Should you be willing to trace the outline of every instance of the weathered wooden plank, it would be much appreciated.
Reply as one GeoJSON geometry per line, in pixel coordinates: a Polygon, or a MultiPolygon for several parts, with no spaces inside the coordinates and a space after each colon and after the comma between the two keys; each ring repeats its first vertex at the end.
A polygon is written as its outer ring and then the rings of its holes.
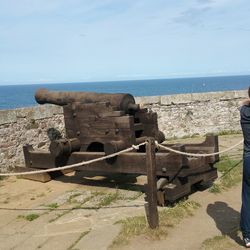
{"type": "MultiPolygon", "coordinates": [[[[125,173],[142,174],[146,174],[146,153],[126,153],[118,156],[115,161],[110,164],[106,161],[97,162],[77,168],[77,170],[82,170],[82,171],[86,170],[91,171],[104,171],[104,170],[108,173],[125,173]]],[[[170,175],[174,175],[182,169],[183,165],[183,161],[182,157],[176,157],[174,158],[169,155],[171,154],[166,154],[156,153],[157,175],[164,176],[170,175]]],[[[89,152],[74,152],[70,158],[69,163],[74,163],[98,158],[105,155],[103,153],[89,152]]]]}
{"type": "MultiPolygon", "coordinates": [[[[50,175],[47,173],[42,173],[38,174],[24,175],[20,176],[24,179],[26,179],[30,180],[42,182],[44,183],[50,181],[52,179],[50,175]]],[[[19,172],[27,172],[37,170],[36,168],[22,167],[19,168],[14,171],[19,172]]]]}
{"type": "MultiPolygon", "coordinates": [[[[79,168],[79,170],[100,171],[104,170],[110,173],[110,172],[127,173],[146,174],[146,170],[145,166],[146,162],[146,154],[144,153],[131,152],[119,155],[112,164],[106,161],[97,162],[90,165],[84,166],[79,168]]],[[[61,166],[69,164],[77,163],[82,161],[86,161],[104,156],[103,152],[73,152],[69,158],[63,158],[55,159],[49,152],[45,151],[35,151],[31,148],[28,149],[30,150],[26,150],[26,167],[42,168],[51,168],[57,166],[61,166]]],[[[187,162],[185,157],[177,155],[173,157],[173,153],[156,153],[157,171],[157,175],[164,176],[173,175],[182,170],[184,165],[186,167],[187,162]]]]}
{"type": "Polygon", "coordinates": [[[67,127],[74,127],[76,122],[80,123],[82,125],[80,126],[86,127],[107,128],[111,127],[118,128],[132,128],[133,122],[133,118],[132,120],[130,116],[127,116],[123,117],[114,117],[110,118],[104,117],[106,118],[100,117],[96,117],[91,120],[78,117],[74,118],[75,119],[69,118],[65,118],[65,123],[67,127]]]}
{"type": "Polygon", "coordinates": [[[148,202],[145,207],[149,226],[153,229],[159,226],[159,219],[157,207],[157,188],[156,171],[156,167],[155,146],[155,139],[153,138],[149,138],[146,147],[146,157],[147,177],[147,202],[148,202]]]}

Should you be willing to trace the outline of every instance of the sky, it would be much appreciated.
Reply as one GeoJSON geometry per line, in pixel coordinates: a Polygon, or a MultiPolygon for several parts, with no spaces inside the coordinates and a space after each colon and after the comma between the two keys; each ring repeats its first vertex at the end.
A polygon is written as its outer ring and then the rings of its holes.
{"type": "Polygon", "coordinates": [[[0,84],[17,84],[102,81],[136,79],[148,79],[221,75],[233,75],[250,74],[250,0],[111,0],[0,0],[0,84]]]}

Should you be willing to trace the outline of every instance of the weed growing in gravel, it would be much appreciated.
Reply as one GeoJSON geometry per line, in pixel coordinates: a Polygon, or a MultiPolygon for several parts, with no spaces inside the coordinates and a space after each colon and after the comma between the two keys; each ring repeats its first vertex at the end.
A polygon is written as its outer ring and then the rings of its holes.
{"type": "Polygon", "coordinates": [[[109,193],[105,194],[101,199],[100,197],[100,201],[97,206],[100,207],[102,207],[107,206],[116,201],[117,201],[117,200],[122,198],[121,195],[117,189],[115,193],[109,193]]]}
{"type": "Polygon", "coordinates": [[[209,192],[214,193],[220,193],[221,191],[221,186],[218,184],[217,183],[213,183],[213,185],[209,188],[209,192]]]}
{"type": "Polygon", "coordinates": [[[179,223],[182,219],[188,216],[192,216],[195,210],[201,205],[193,201],[182,201],[178,203],[173,207],[169,208],[169,207],[162,209],[159,213],[159,228],[153,230],[149,228],[145,216],[138,216],[132,217],[116,222],[122,225],[122,228],[118,236],[114,240],[112,244],[108,249],[118,249],[122,245],[126,245],[132,237],[140,235],[144,235],[148,238],[155,240],[167,238],[166,237],[168,233],[168,228],[172,227],[179,223]]]}
{"type": "Polygon", "coordinates": [[[52,210],[57,208],[60,206],[56,203],[52,203],[45,206],[49,208],[52,210]]]}
{"type": "Polygon", "coordinates": [[[25,216],[26,215],[20,215],[16,218],[20,219],[24,219],[28,221],[32,221],[38,218],[40,215],[35,213],[31,213],[33,214],[29,214],[25,216]]]}

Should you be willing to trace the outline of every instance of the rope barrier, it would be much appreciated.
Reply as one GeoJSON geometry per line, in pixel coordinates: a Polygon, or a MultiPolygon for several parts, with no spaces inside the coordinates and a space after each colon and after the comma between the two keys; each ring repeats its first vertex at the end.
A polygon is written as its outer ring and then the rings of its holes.
{"type": "MultiPolygon", "coordinates": [[[[87,161],[83,161],[79,163],[68,165],[61,167],[52,168],[43,170],[38,170],[30,171],[15,173],[0,173],[0,176],[15,176],[28,175],[46,173],[56,171],[64,170],[78,167],[100,161],[115,157],[121,154],[129,152],[135,149],[138,150],[140,146],[146,145],[147,143],[148,142],[144,142],[142,143],[137,145],[133,145],[129,148],[120,151],[112,154],[87,161]]],[[[217,152],[205,154],[190,153],[181,151],[159,144],[157,141],[155,142],[157,147],[162,148],[168,151],[173,152],[177,154],[188,156],[199,157],[205,157],[218,155],[230,151],[236,147],[243,143],[244,140],[241,140],[241,141],[234,145],[224,150],[217,152]]]]}
{"type": "Polygon", "coordinates": [[[83,161],[79,163],[69,165],[61,167],[52,168],[43,170],[37,170],[24,172],[16,173],[0,173],[0,176],[15,176],[28,175],[46,173],[56,171],[64,170],[78,167],[100,161],[115,157],[116,156],[117,156],[124,153],[129,152],[135,149],[138,150],[140,146],[146,145],[149,142],[145,142],[137,145],[132,145],[131,147],[120,151],[106,156],[101,157],[91,160],[87,161],[83,161]]]}
{"type": "Polygon", "coordinates": [[[173,152],[177,154],[188,156],[199,157],[204,157],[213,156],[225,153],[232,150],[233,149],[243,143],[244,140],[241,140],[241,141],[234,145],[224,150],[217,152],[204,154],[194,153],[190,153],[177,150],[171,148],[166,146],[164,146],[160,144],[157,143],[159,142],[156,142],[156,146],[163,149],[167,150],[171,152],[173,152]]]}

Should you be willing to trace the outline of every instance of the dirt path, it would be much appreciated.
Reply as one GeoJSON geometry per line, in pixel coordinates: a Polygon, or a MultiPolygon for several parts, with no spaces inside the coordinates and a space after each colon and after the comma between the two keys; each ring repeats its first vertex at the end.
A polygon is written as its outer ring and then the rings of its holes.
{"type": "MultiPolygon", "coordinates": [[[[6,250],[11,249],[57,249],[61,250],[74,249],[106,249],[119,232],[119,226],[113,223],[124,218],[144,213],[144,195],[140,195],[141,186],[146,178],[139,178],[137,184],[119,185],[120,190],[116,189],[117,183],[92,180],[80,178],[70,175],[52,181],[45,184],[21,179],[11,178],[0,182],[0,249],[6,250]],[[32,221],[34,214],[38,217],[32,221]]],[[[186,218],[179,224],[170,230],[166,240],[158,241],[151,241],[139,236],[123,249],[144,249],[195,250],[201,249],[202,244],[205,240],[218,235],[224,234],[229,236],[229,240],[234,250],[241,249],[239,237],[235,234],[239,219],[241,185],[220,194],[216,195],[205,191],[192,194],[189,198],[201,204],[201,208],[196,211],[193,217],[186,218]]],[[[241,136],[225,136],[220,141],[221,150],[241,140],[241,136]]],[[[242,152],[240,147],[231,154],[240,156],[242,152]]],[[[201,140],[196,138],[191,141],[201,140]]],[[[180,140],[185,143],[188,140],[180,140]]]]}

